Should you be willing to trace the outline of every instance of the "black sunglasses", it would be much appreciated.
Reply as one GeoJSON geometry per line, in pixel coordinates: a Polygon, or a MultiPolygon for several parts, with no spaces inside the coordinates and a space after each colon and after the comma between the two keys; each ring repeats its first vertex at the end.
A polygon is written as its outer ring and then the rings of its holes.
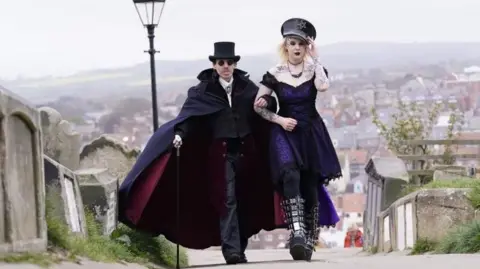
{"type": "Polygon", "coordinates": [[[225,63],[229,66],[233,65],[235,62],[232,60],[218,60],[217,63],[220,66],[224,66],[225,64],[225,63]]]}

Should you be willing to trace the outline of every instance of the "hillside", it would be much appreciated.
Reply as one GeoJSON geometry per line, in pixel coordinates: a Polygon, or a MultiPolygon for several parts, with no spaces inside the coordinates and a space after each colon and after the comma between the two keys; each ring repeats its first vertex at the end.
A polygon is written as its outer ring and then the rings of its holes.
{"type": "MultiPolygon", "coordinates": [[[[320,47],[322,60],[329,69],[331,74],[342,71],[365,69],[400,67],[406,70],[413,66],[461,61],[473,64],[480,62],[480,43],[338,43],[320,47]]],[[[68,95],[88,97],[92,98],[115,95],[120,96],[149,96],[150,83],[149,76],[149,63],[145,63],[125,68],[102,70],[95,70],[79,73],[70,77],[56,78],[50,77],[38,79],[28,79],[2,82],[4,86],[36,103],[43,102],[56,98],[61,95],[68,95]]],[[[162,98],[162,94],[173,95],[183,91],[196,82],[196,76],[200,70],[210,67],[209,61],[205,59],[192,61],[157,61],[158,92],[162,92],[158,98],[162,98]]],[[[239,68],[246,70],[250,73],[253,80],[258,81],[264,72],[276,62],[276,55],[266,55],[244,56],[239,64],[239,68]]]]}

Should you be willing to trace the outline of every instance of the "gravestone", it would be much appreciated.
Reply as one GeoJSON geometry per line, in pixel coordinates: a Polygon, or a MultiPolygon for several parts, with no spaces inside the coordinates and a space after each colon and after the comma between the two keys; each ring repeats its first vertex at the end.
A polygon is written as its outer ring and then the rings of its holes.
{"type": "Polygon", "coordinates": [[[108,172],[106,168],[88,168],[75,171],[79,183],[84,204],[95,215],[95,219],[102,225],[104,234],[109,235],[117,227],[117,196],[119,184],[118,179],[111,176],[108,172]]]}
{"type": "Polygon", "coordinates": [[[17,252],[38,252],[45,251],[47,246],[47,232],[45,216],[45,202],[41,126],[39,113],[32,104],[0,86],[0,220],[0,253],[17,252]]]}
{"type": "Polygon", "coordinates": [[[47,205],[55,216],[59,218],[65,222],[73,233],[77,233],[85,236],[87,234],[86,223],[82,198],[79,185],[75,174],[70,170],[44,154],[44,170],[47,200],[47,205]]]}
{"type": "Polygon", "coordinates": [[[131,149],[121,142],[116,140],[113,138],[106,135],[103,135],[83,147],[80,154],[80,166],[82,169],[89,168],[108,168],[108,174],[112,177],[119,179],[121,183],[134,164],[140,153],[140,149],[131,149]]]}
{"type": "Polygon", "coordinates": [[[467,177],[470,176],[470,172],[468,168],[469,167],[464,166],[454,165],[434,165],[433,181],[440,181],[444,180],[448,181],[453,180],[462,180],[467,177]]]}
{"type": "Polygon", "coordinates": [[[81,138],[80,134],[74,131],[72,125],[67,121],[62,119],[62,117],[59,112],[52,108],[48,107],[41,107],[40,109],[43,137],[43,150],[44,154],[73,171],[79,168],[80,162],[80,158],[79,153],[81,145],[81,138]]]}
{"type": "Polygon", "coordinates": [[[368,175],[367,200],[366,207],[364,214],[365,216],[363,225],[365,237],[364,244],[364,249],[373,246],[378,246],[378,214],[389,207],[390,205],[400,197],[404,187],[408,182],[409,178],[405,163],[400,159],[396,157],[372,157],[366,165],[365,170],[368,175]]]}

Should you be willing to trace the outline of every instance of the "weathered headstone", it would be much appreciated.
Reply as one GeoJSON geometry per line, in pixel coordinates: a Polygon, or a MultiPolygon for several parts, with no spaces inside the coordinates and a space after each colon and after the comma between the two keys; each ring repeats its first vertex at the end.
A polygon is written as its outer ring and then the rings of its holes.
{"type": "Polygon", "coordinates": [[[84,204],[94,214],[97,221],[102,225],[104,234],[108,235],[116,228],[117,222],[117,195],[119,184],[118,179],[109,175],[106,168],[88,168],[75,171],[76,172],[79,183],[84,204]]]}
{"type": "Polygon", "coordinates": [[[80,166],[82,169],[89,168],[107,168],[109,175],[122,181],[123,181],[126,175],[131,169],[140,153],[140,149],[131,149],[121,142],[116,140],[113,138],[106,135],[103,135],[84,146],[80,154],[80,166]]]}
{"type": "Polygon", "coordinates": [[[69,122],[63,119],[59,112],[52,108],[48,107],[41,107],[40,110],[43,138],[43,148],[44,154],[66,167],[73,171],[79,168],[80,162],[80,158],[79,153],[81,145],[81,139],[80,134],[74,131],[73,128],[69,122]]]}
{"type": "Polygon", "coordinates": [[[0,217],[0,253],[11,252],[37,252],[46,250],[47,242],[47,233],[45,215],[45,199],[40,117],[39,112],[27,101],[0,86],[0,217]]]}
{"type": "Polygon", "coordinates": [[[70,170],[44,154],[44,169],[47,200],[47,206],[53,211],[52,214],[64,221],[70,228],[70,230],[74,233],[85,235],[87,234],[86,223],[82,198],[79,185],[75,174],[70,170]]]}
{"type": "Polygon", "coordinates": [[[435,169],[433,176],[433,180],[435,181],[450,180],[455,180],[462,179],[468,176],[469,176],[469,171],[468,167],[455,165],[437,165],[433,168],[435,169]]]}
{"type": "Polygon", "coordinates": [[[399,198],[405,185],[408,184],[409,176],[405,164],[401,159],[394,157],[383,157],[381,158],[375,157],[370,159],[365,168],[365,170],[368,175],[367,201],[366,205],[364,223],[364,233],[365,235],[364,248],[374,246],[378,246],[378,214],[389,207],[393,202],[399,198]]]}

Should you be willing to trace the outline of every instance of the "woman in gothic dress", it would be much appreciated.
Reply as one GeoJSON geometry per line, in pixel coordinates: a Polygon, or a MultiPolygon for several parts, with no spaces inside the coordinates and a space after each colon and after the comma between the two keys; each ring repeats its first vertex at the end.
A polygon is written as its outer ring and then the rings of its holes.
{"type": "Polygon", "coordinates": [[[335,225],[339,219],[325,186],[330,181],[342,176],[341,169],[336,153],[325,125],[322,119],[316,110],[315,103],[317,93],[325,91],[330,86],[327,71],[320,63],[314,42],[316,31],[313,25],[304,19],[294,18],[285,21],[281,28],[283,39],[279,49],[282,62],[264,74],[254,106],[255,111],[264,118],[274,123],[271,132],[270,156],[272,177],[278,193],[283,197],[282,203],[288,227],[291,232],[289,243],[290,253],[294,260],[310,260],[319,236],[318,227],[335,225]],[[278,114],[266,109],[267,100],[261,96],[271,95],[273,91],[276,95],[280,106],[278,114]]]}

